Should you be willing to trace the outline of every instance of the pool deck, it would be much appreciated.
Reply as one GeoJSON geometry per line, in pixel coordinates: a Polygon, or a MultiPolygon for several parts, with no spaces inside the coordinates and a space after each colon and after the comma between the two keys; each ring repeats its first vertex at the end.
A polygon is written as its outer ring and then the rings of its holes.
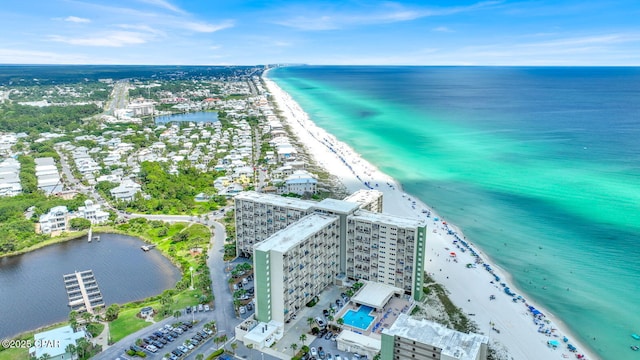
{"type": "MultiPolygon", "coordinates": [[[[345,329],[349,329],[355,332],[370,336],[374,338],[380,338],[380,334],[384,328],[390,327],[395,321],[400,313],[408,311],[411,305],[409,301],[393,296],[381,311],[373,310],[370,314],[375,317],[367,329],[363,330],[357,327],[353,327],[345,323],[343,326],[345,329]]],[[[350,310],[357,311],[361,305],[350,302],[336,314],[335,319],[341,318],[350,310]]]]}

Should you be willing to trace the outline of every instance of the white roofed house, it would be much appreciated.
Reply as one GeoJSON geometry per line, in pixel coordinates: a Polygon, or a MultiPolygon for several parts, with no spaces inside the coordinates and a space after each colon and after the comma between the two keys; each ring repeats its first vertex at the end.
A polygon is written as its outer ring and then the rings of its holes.
{"type": "Polygon", "coordinates": [[[67,229],[68,221],[68,210],[66,206],[56,206],[51,208],[48,213],[41,215],[39,220],[40,230],[41,234],[51,234],[58,231],[64,231],[67,229]]]}
{"type": "Polygon", "coordinates": [[[110,194],[117,200],[128,201],[132,201],[137,193],[141,190],[141,186],[130,179],[124,179],[120,184],[120,185],[110,190],[110,194]]]}
{"type": "Polygon", "coordinates": [[[109,213],[102,210],[100,204],[94,204],[92,200],[85,200],[85,206],[79,207],[78,211],[78,215],[81,217],[91,221],[92,224],[101,224],[107,222],[109,217],[109,213]]]}
{"type": "Polygon", "coordinates": [[[299,195],[308,194],[315,194],[317,191],[317,184],[318,182],[314,175],[304,170],[297,170],[290,175],[285,178],[284,182],[284,186],[280,187],[279,190],[280,193],[294,193],[299,195]]]}

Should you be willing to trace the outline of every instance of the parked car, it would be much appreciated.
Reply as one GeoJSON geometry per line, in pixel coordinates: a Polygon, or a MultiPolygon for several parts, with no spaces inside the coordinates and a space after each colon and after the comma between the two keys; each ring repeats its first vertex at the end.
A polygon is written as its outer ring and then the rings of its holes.
{"type": "Polygon", "coordinates": [[[185,308],[187,314],[191,313],[191,309],[192,310],[190,306],[187,306],[186,309],[185,308]]]}
{"type": "Polygon", "coordinates": [[[199,304],[198,307],[198,311],[202,312],[204,309],[203,305],[201,304],[199,304]]]}
{"type": "Polygon", "coordinates": [[[330,340],[332,338],[333,334],[332,332],[327,332],[327,333],[324,337],[325,340],[330,340]]]}
{"type": "Polygon", "coordinates": [[[199,345],[200,342],[196,339],[195,338],[191,338],[191,343],[196,346],[199,345]]]}
{"type": "Polygon", "coordinates": [[[245,285],[249,284],[248,283],[248,282],[247,278],[243,278],[242,280],[242,284],[245,285]]]}
{"type": "Polygon", "coordinates": [[[181,346],[178,346],[178,349],[184,353],[186,353],[188,350],[188,348],[183,345],[179,345],[181,346]]]}
{"type": "Polygon", "coordinates": [[[323,310],[323,314],[326,318],[327,317],[330,315],[329,310],[325,309],[323,310]]]}
{"type": "Polygon", "coordinates": [[[325,358],[325,354],[324,350],[320,350],[319,349],[318,354],[321,359],[324,359],[325,358]]]}
{"type": "Polygon", "coordinates": [[[212,335],[213,333],[213,331],[211,329],[205,328],[202,330],[205,331],[208,335],[212,335]]]}
{"type": "Polygon", "coordinates": [[[329,360],[333,360],[333,355],[331,353],[327,353],[326,359],[329,360]]]}
{"type": "Polygon", "coordinates": [[[210,311],[210,306],[207,304],[205,304],[204,307],[204,311],[210,311]]]}
{"type": "Polygon", "coordinates": [[[253,305],[250,303],[249,302],[246,306],[247,311],[249,311],[253,310],[253,305]]]}
{"type": "Polygon", "coordinates": [[[154,353],[158,351],[158,348],[157,348],[153,345],[150,344],[146,346],[146,349],[154,353]]]}
{"type": "Polygon", "coordinates": [[[341,358],[339,354],[336,354],[334,360],[341,360],[341,358]]]}
{"type": "Polygon", "coordinates": [[[320,317],[316,317],[315,320],[318,325],[318,326],[323,327],[327,326],[326,325],[325,321],[321,318],[320,317]]]}
{"type": "Polygon", "coordinates": [[[310,350],[310,354],[315,357],[319,356],[318,355],[317,349],[315,347],[311,347],[310,350]]]}
{"type": "Polygon", "coordinates": [[[244,314],[246,313],[246,309],[245,306],[240,306],[239,308],[239,312],[240,314],[244,314]]]}
{"type": "Polygon", "coordinates": [[[154,340],[153,345],[160,349],[164,347],[164,345],[159,341],[155,341],[154,340]]]}

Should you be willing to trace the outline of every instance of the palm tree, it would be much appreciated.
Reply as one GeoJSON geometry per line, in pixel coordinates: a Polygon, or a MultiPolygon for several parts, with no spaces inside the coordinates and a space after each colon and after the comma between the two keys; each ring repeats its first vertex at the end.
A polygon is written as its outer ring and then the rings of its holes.
{"type": "Polygon", "coordinates": [[[234,343],[231,343],[232,352],[235,356],[235,350],[237,349],[238,345],[236,342],[232,342],[234,343]]]}
{"type": "Polygon", "coordinates": [[[87,348],[89,344],[89,343],[86,338],[80,338],[76,340],[78,354],[81,359],[85,357],[87,348]]]}
{"type": "Polygon", "coordinates": [[[85,323],[91,323],[92,318],[92,314],[88,312],[83,312],[81,316],[85,323]]]}
{"type": "Polygon", "coordinates": [[[220,342],[223,343],[223,349],[225,345],[225,344],[228,339],[228,338],[226,334],[224,334],[219,337],[220,338],[220,342]]]}
{"type": "Polygon", "coordinates": [[[204,356],[205,355],[201,353],[196,355],[196,360],[203,360],[204,356]]]}
{"type": "Polygon", "coordinates": [[[304,344],[304,342],[305,342],[307,338],[306,334],[301,334],[299,338],[302,343],[304,344]]]}
{"type": "Polygon", "coordinates": [[[292,351],[293,349],[293,355],[295,356],[297,348],[298,348],[298,345],[296,343],[292,343],[291,346],[292,351]]]}
{"type": "Polygon", "coordinates": [[[253,360],[253,344],[247,344],[246,347],[250,350],[251,360],[253,360]]]}
{"type": "Polygon", "coordinates": [[[344,321],[343,318],[338,318],[338,320],[336,322],[340,325],[344,325],[344,321]]]}
{"type": "Polygon", "coordinates": [[[181,317],[182,313],[180,310],[176,310],[173,315],[175,317],[173,318],[179,319],[177,318],[181,317]]]}
{"type": "Polygon", "coordinates": [[[51,359],[51,355],[47,354],[49,353],[45,353],[39,357],[38,360],[49,360],[51,359]]]}
{"type": "Polygon", "coordinates": [[[312,325],[313,327],[314,319],[312,317],[308,317],[307,320],[307,322],[311,329],[312,325]]]}
{"type": "Polygon", "coordinates": [[[75,354],[77,353],[77,349],[75,345],[71,344],[69,344],[65,349],[65,351],[71,355],[71,359],[73,359],[75,354]]]}

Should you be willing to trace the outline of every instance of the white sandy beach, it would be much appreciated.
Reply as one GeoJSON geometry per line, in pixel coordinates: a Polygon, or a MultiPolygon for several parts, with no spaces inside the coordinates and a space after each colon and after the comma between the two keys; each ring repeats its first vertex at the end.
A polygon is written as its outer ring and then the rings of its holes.
{"type": "MultiPolygon", "coordinates": [[[[277,103],[287,123],[313,156],[316,162],[341,180],[350,193],[367,187],[363,182],[368,182],[373,188],[384,192],[384,212],[399,216],[428,219],[427,250],[432,252],[425,258],[425,270],[439,283],[443,284],[450,293],[449,297],[457,306],[461,307],[480,328],[480,332],[488,336],[491,342],[502,344],[514,359],[546,359],[577,358],[568,350],[562,338],[566,335],[581,354],[592,360],[598,358],[575,339],[561,322],[544,309],[531,302],[523,295],[524,300],[515,302],[505,293],[504,289],[482,265],[467,269],[467,264],[475,262],[475,258],[460,241],[455,242],[455,235],[464,240],[462,233],[450,224],[442,224],[445,219],[433,220],[438,216],[428,206],[409,194],[405,194],[394,179],[378,170],[345,144],[337,141],[335,137],[315,125],[293,99],[272,81],[265,77],[267,87],[277,103]],[[546,316],[536,324],[527,305],[533,306],[546,316]],[[557,350],[551,349],[547,344],[547,340],[556,340],[561,344],[557,350]],[[431,217],[427,218],[423,211],[430,211],[431,217]],[[549,330],[549,334],[539,333],[540,326],[543,331],[549,330]],[[495,295],[495,300],[490,300],[490,295],[495,295]],[[452,251],[456,253],[455,258],[450,255],[452,251]],[[452,229],[454,236],[447,231],[452,229]]],[[[516,294],[521,294],[510,282],[507,274],[491,264],[494,273],[516,294]]],[[[474,244],[467,243],[486,264],[488,259],[474,244]]]]}

